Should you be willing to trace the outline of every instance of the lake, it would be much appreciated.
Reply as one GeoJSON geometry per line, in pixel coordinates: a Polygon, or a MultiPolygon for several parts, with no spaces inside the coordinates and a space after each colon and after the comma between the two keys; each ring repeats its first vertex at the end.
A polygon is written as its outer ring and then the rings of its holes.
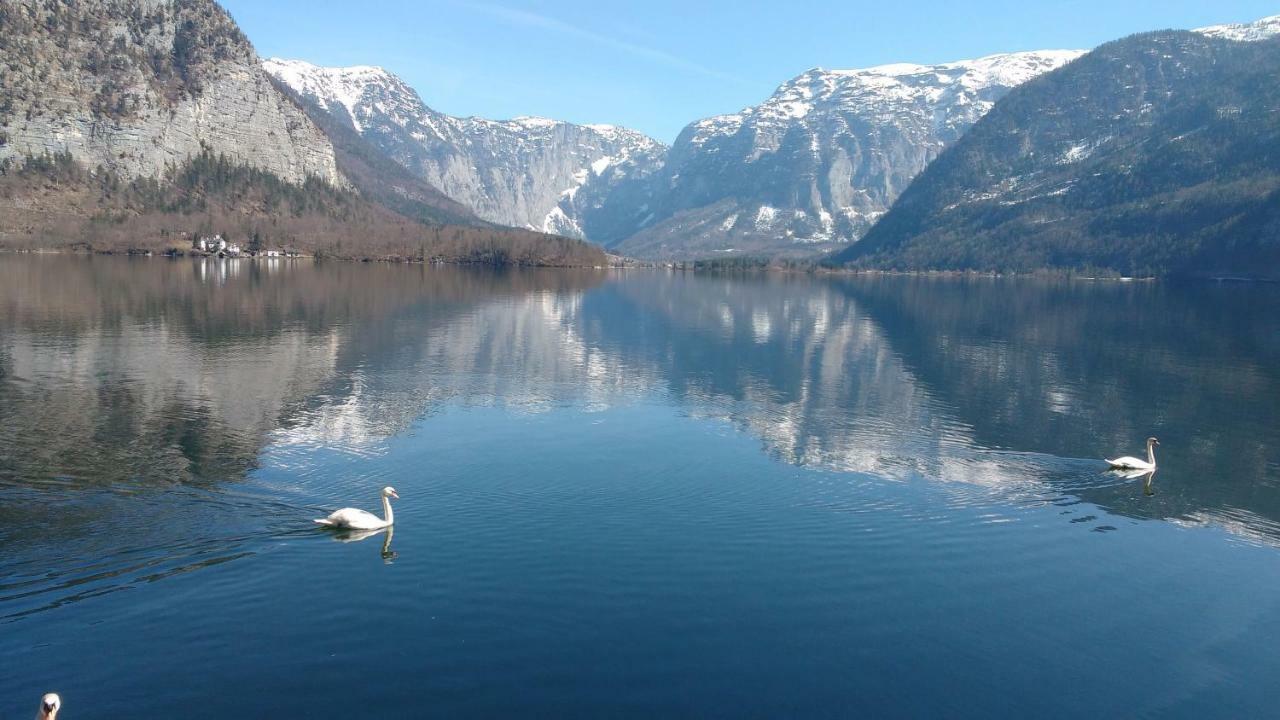
{"type": "Polygon", "coordinates": [[[30,717],[44,691],[62,693],[66,717],[759,717],[948,716],[1254,717],[1274,715],[1280,634],[1280,287],[1267,285],[697,274],[661,271],[505,270],[294,261],[215,261],[0,255],[0,717],[30,717]],[[377,512],[380,487],[399,490],[394,533],[339,537],[310,522],[348,504],[377,512]],[[1154,478],[1108,474],[1100,457],[1140,453],[1148,435],[1161,438],[1154,478]]]}

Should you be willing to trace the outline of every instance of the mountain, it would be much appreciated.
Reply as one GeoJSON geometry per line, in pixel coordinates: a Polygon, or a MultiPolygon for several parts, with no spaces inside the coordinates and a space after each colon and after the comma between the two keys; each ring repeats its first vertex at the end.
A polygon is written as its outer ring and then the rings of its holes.
{"type": "Polygon", "coordinates": [[[653,180],[652,203],[645,226],[618,246],[619,251],[643,257],[706,256],[724,252],[811,255],[844,245],[860,237],[925,166],[962,134],[1012,88],[1079,57],[1079,51],[1042,51],[1006,54],[937,65],[894,64],[859,70],[813,69],[782,85],[766,102],[735,113],[701,120],[686,127],[672,146],[665,165],[653,180]]]}
{"type": "Polygon", "coordinates": [[[451,224],[471,226],[488,226],[468,208],[446,196],[438,189],[413,174],[376,148],[365,138],[310,99],[304,98],[278,80],[271,78],[278,91],[290,99],[323,131],[333,144],[337,168],[358,190],[362,196],[407,217],[428,224],[451,224]]]}
{"type": "Polygon", "coordinates": [[[101,166],[126,178],[151,176],[207,149],[297,183],[314,176],[334,185],[343,185],[331,142],[297,107],[275,91],[250,44],[227,13],[211,0],[142,0],[126,3],[109,0],[84,0],[72,3],[43,0],[4,0],[0,10],[0,159],[67,152],[89,168],[101,166]]]}
{"type": "Polygon", "coordinates": [[[1253,31],[1237,27],[1228,31],[1151,33],[1113,42],[1012,92],[914,181],[886,216],[858,244],[835,256],[834,261],[861,267],[901,269],[965,269],[1026,271],[1044,268],[1106,269],[1128,275],[1169,274],[1280,276],[1280,37],[1244,43],[1226,37],[1256,37],[1253,31]]]}
{"type": "Polygon", "coordinates": [[[644,217],[644,190],[638,182],[661,167],[666,149],[662,144],[635,131],[607,125],[582,125],[526,116],[504,121],[449,116],[429,108],[412,88],[398,77],[378,67],[327,68],[296,60],[269,59],[263,63],[266,70],[301,96],[331,114],[416,175],[490,222],[589,239],[604,245],[618,239],[644,217]]]}
{"type": "Polygon", "coordinates": [[[1217,25],[1199,28],[1194,31],[1211,37],[1244,42],[1265,40],[1280,35],[1280,15],[1275,15],[1250,23],[1217,25]]]}
{"type": "Polygon", "coordinates": [[[187,249],[193,235],[218,233],[248,246],[287,246],[318,255],[536,264],[603,264],[604,253],[579,241],[490,226],[350,133],[324,124],[329,117],[279,89],[231,17],[214,0],[4,0],[0,10],[0,249],[67,248],[102,251],[187,249]]]}

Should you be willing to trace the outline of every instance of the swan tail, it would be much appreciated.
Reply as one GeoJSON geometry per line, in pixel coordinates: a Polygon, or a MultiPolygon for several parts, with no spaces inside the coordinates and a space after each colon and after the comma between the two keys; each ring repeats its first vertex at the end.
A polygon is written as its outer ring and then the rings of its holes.
{"type": "Polygon", "coordinates": [[[313,522],[319,525],[331,527],[336,525],[335,522],[327,518],[323,519],[314,519],[313,522]]]}

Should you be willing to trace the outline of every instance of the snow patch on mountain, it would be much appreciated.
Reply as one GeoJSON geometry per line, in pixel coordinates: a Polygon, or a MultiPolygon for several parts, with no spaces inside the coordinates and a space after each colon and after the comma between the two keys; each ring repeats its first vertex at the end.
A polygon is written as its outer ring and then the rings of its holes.
{"type": "Polygon", "coordinates": [[[1251,23],[1225,24],[1198,28],[1194,31],[1208,36],[1243,42],[1255,42],[1269,39],[1280,35],[1280,15],[1273,15],[1251,23]]]}
{"type": "Polygon", "coordinates": [[[610,156],[605,156],[596,160],[591,163],[591,170],[594,175],[599,176],[617,160],[610,156]]]}
{"type": "Polygon", "coordinates": [[[322,68],[300,61],[275,58],[263,60],[264,69],[300,94],[316,98],[322,108],[331,112],[335,104],[344,108],[358,133],[363,130],[356,110],[362,99],[365,89],[375,84],[389,84],[392,76],[383,69],[375,66],[356,66],[340,68],[322,68]]]}

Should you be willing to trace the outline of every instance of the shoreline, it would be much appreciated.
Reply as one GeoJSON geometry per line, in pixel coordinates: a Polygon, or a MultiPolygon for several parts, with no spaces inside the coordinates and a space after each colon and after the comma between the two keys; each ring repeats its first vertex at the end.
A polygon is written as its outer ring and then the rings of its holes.
{"type": "Polygon", "coordinates": [[[1280,284],[1280,278],[1221,275],[1110,276],[1077,274],[1071,271],[1043,270],[1024,272],[1001,272],[966,270],[888,270],[832,267],[815,264],[811,266],[793,266],[769,264],[736,267],[708,264],[704,261],[648,261],[607,254],[606,264],[560,264],[505,262],[436,258],[408,258],[400,256],[356,256],[316,255],[299,252],[288,255],[244,255],[219,257],[216,253],[174,249],[159,253],[149,250],[91,250],[72,248],[0,248],[0,254],[105,256],[134,258],[149,257],[172,259],[187,258],[207,260],[252,261],[302,260],[417,265],[432,265],[612,270],[658,270],[712,274],[772,274],[823,277],[902,277],[933,279],[1034,280],[1072,281],[1106,283],[1150,283],[1174,281],[1186,281],[1240,284],[1280,284]]]}
{"type": "Polygon", "coordinates": [[[611,264],[571,264],[504,262],[491,262],[480,260],[433,258],[411,258],[399,256],[362,256],[316,255],[299,252],[287,255],[252,255],[220,256],[216,253],[173,249],[162,252],[147,250],[90,250],[71,248],[0,248],[0,255],[48,255],[93,257],[154,258],[176,260],[185,258],[202,260],[239,261],[284,261],[307,260],[318,262],[380,263],[414,265],[441,265],[536,268],[555,269],[607,269],[615,267],[611,264]]]}

